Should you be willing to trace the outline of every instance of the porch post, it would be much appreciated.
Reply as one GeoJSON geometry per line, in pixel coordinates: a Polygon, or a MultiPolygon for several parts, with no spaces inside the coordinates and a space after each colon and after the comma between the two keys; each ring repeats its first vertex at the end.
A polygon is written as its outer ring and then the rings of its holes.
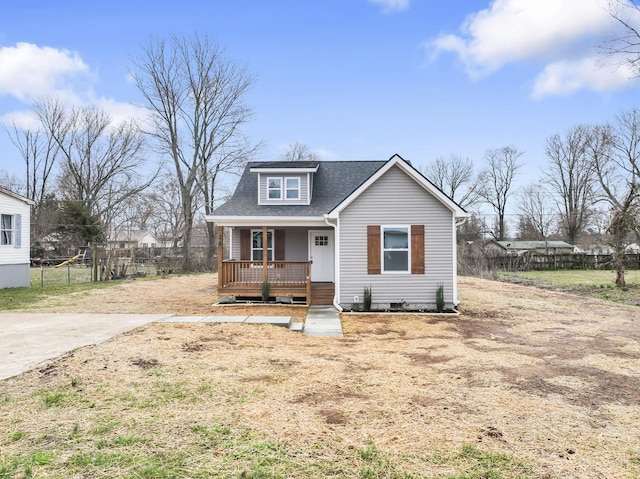
{"type": "Polygon", "coordinates": [[[222,288],[224,283],[223,272],[223,234],[224,228],[221,226],[217,226],[217,257],[218,279],[218,293],[222,288]]]}
{"type": "Polygon", "coordinates": [[[263,282],[267,282],[268,280],[268,231],[267,226],[262,226],[263,252],[263,282]]]}

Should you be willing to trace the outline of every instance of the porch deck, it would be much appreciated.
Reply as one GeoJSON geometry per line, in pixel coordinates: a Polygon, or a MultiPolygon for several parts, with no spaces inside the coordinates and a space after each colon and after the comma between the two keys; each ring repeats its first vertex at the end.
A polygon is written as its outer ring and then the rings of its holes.
{"type": "Polygon", "coordinates": [[[270,289],[269,294],[272,299],[278,296],[288,296],[305,300],[306,304],[332,304],[334,289],[334,283],[311,283],[311,261],[267,261],[226,260],[222,261],[218,276],[218,296],[232,296],[258,299],[262,297],[262,286],[265,281],[269,283],[270,289]]]}

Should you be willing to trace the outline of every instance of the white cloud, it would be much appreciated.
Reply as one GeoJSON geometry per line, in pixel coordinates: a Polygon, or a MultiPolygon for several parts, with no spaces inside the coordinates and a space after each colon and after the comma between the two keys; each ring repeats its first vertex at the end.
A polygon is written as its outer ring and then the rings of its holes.
{"type": "Polygon", "coordinates": [[[615,23],[609,14],[606,0],[493,0],[488,8],[468,16],[458,34],[444,33],[426,44],[433,60],[443,52],[454,53],[462,62],[469,76],[476,78],[491,74],[510,63],[529,61],[537,62],[543,69],[534,82],[533,96],[538,98],[548,94],[568,94],[580,89],[591,89],[600,91],[623,88],[629,81],[628,71],[623,68],[613,71],[612,64],[602,65],[595,58],[593,50],[606,34],[615,28],[615,23]]]}
{"type": "Polygon", "coordinates": [[[54,94],[66,99],[73,99],[76,95],[75,90],[92,81],[92,75],[89,68],[82,60],[77,53],[66,50],[60,50],[49,47],[41,47],[28,43],[17,43],[16,46],[0,47],[0,95],[11,95],[23,101],[29,101],[35,98],[54,94]]]}
{"type": "Polygon", "coordinates": [[[600,58],[592,56],[574,60],[563,60],[550,63],[535,79],[532,95],[535,99],[550,95],[569,95],[577,91],[584,89],[599,91],[621,90],[629,86],[632,75],[631,68],[626,64],[621,66],[616,63],[604,61],[600,58]]]}
{"type": "MultiPolygon", "coordinates": [[[[95,96],[93,87],[99,78],[82,59],[78,53],[49,47],[42,47],[28,43],[18,43],[14,46],[0,47],[0,96],[7,95],[29,104],[34,100],[56,97],[63,105],[95,105],[109,113],[115,122],[133,118],[140,120],[146,118],[146,111],[141,107],[107,98],[95,96]]],[[[7,125],[15,124],[21,127],[35,127],[35,120],[30,110],[19,110],[5,113],[0,118],[0,123],[7,125]]]]}
{"type": "Polygon", "coordinates": [[[20,111],[10,112],[0,116],[0,123],[10,128],[14,125],[19,128],[37,130],[40,125],[37,119],[31,110],[22,110],[20,111]]]}
{"type": "Polygon", "coordinates": [[[130,103],[119,102],[112,99],[100,98],[92,103],[109,113],[114,123],[118,123],[122,121],[133,119],[140,122],[148,119],[149,112],[144,107],[130,103]]]}
{"type": "Polygon", "coordinates": [[[604,33],[611,25],[611,18],[599,0],[495,0],[489,8],[468,16],[461,29],[462,35],[443,34],[431,42],[431,47],[434,54],[442,52],[452,52],[458,55],[471,75],[483,75],[497,70],[507,63],[534,58],[547,58],[552,55],[564,52],[587,37],[604,33]]]}
{"type": "Polygon", "coordinates": [[[372,3],[382,7],[383,12],[388,13],[399,11],[404,11],[408,9],[410,5],[410,0],[368,0],[372,3]]]}

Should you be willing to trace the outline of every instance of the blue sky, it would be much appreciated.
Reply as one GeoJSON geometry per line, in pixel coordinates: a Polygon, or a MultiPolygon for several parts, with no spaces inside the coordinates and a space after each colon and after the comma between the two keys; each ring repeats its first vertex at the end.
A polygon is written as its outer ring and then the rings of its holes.
{"type": "MultiPolygon", "coordinates": [[[[0,120],[7,124],[26,121],[31,99],[55,94],[68,103],[96,103],[117,117],[140,114],[141,96],[129,79],[130,57],[140,54],[141,46],[150,39],[178,35],[205,34],[225,48],[228,57],[247,67],[257,80],[246,101],[255,115],[246,130],[252,139],[266,144],[258,159],[276,159],[294,141],[304,142],[324,160],[386,159],[396,152],[419,167],[441,156],[456,154],[471,157],[480,169],[485,150],[513,144],[524,152],[525,167],[520,182],[534,181],[545,162],[544,139],[578,123],[603,123],[625,109],[639,106],[638,84],[629,81],[629,72],[596,55],[593,48],[615,27],[604,7],[606,0],[316,0],[279,1],[229,0],[184,0],[180,2],[136,0],[103,2],[34,0],[29,2],[5,2],[0,20],[0,120]]],[[[25,166],[5,134],[0,132],[0,169],[20,176],[25,166]]]]}

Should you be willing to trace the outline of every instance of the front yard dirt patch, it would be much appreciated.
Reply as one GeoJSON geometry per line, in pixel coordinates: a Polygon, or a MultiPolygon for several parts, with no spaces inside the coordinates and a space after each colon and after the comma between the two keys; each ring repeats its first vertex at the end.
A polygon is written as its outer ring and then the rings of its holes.
{"type": "MultiPolygon", "coordinates": [[[[98,346],[83,348],[44,367],[0,383],[0,459],[34,454],[45,446],[54,456],[47,464],[34,466],[34,471],[70,477],[74,457],[126,452],[118,443],[135,436],[140,442],[127,448],[149,455],[173,449],[188,455],[191,477],[219,471],[219,477],[238,477],[241,471],[222,474],[226,459],[239,460],[239,449],[229,450],[222,441],[202,446],[203,431],[224,436],[243,430],[296,451],[294,456],[310,468],[326,458],[334,469],[281,472],[280,477],[368,477],[359,461],[372,457],[385,457],[386,470],[405,477],[635,478],[640,476],[640,309],[567,294],[472,278],[460,278],[461,316],[445,317],[410,315],[343,315],[344,338],[313,338],[272,326],[237,324],[151,324],[98,346]],[[459,460],[462,450],[474,456],[495,458],[525,464],[483,475],[459,460]]],[[[202,275],[136,283],[70,302],[70,308],[96,308],[99,297],[108,308],[139,308],[158,313],[163,308],[195,314],[212,314],[212,275],[202,275]],[[185,305],[176,295],[185,290],[185,305]]],[[[126,477],[110,475],[88,464],[87,477],[126,477]]]]}

